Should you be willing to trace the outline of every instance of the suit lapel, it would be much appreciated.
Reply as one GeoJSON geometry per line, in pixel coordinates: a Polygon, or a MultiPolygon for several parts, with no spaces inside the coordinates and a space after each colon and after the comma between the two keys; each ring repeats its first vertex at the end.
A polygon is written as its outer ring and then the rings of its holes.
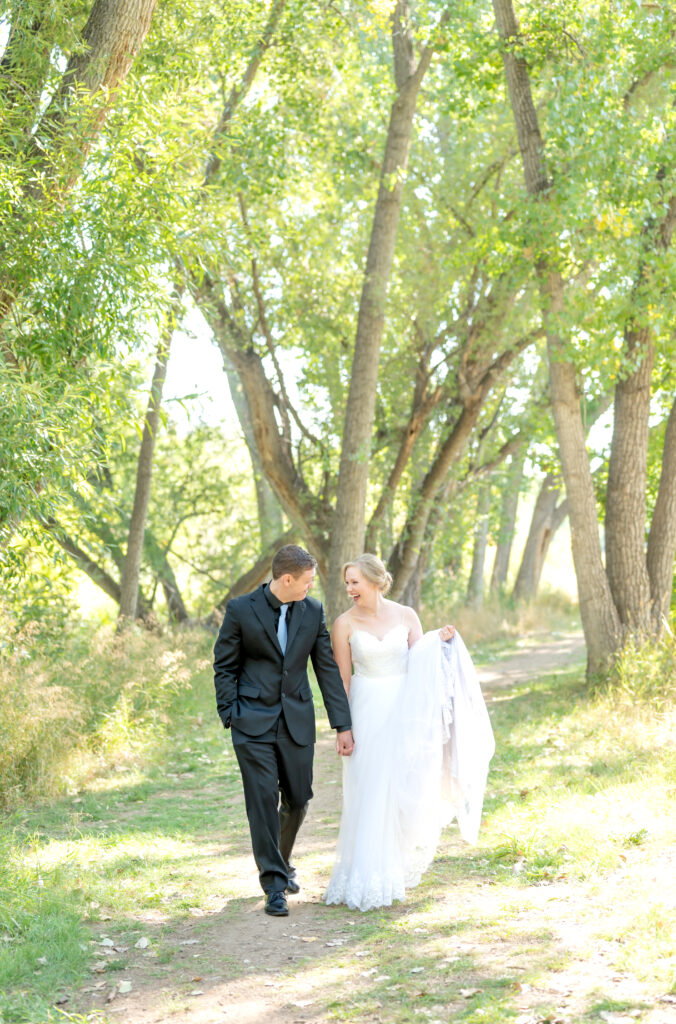
{"type": "Polygon", "coordinates": [[[304,600],[296,602],[290,619],[287,637],[287,653],[290,648],[298,632],[305,614],[306,607],[304,600]]]}
{"type": "Polygon", "coordinates": [[[266,632],[281,655],[281,651],[275,627],[273,610],[263,592],[263,586],[253,593],[252,602],[252,607],[254,612],[266,631],[266,632]]]}

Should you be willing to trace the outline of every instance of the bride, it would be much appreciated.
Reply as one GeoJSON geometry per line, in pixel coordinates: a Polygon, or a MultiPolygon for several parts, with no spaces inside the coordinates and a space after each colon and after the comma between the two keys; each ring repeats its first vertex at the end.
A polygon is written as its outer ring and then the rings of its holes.
{"type": "Polygon", "coordinates": [[[325,898],[327,904],[342,904],[364,911],[403,899],[406,889],[416,885],[435,854],[442,827],[456,817],[463,839],[477,841],[488,763],[494,751],[493,734],[474,669],[460,637],[451,625],[424,635],[416,611],[384,598],[393,580],[379,557],[363,554],[343,567],[343,579],[354,606],[335,620],[332,637],[334,653],[350,703],[355,747],[352,756],[343,760],[343,806],[336,858],[325,898]]]}

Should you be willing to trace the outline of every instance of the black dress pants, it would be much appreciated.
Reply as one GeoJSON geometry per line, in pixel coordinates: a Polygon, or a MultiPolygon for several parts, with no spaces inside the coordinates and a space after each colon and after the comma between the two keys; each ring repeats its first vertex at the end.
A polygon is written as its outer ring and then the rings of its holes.
{"type": "Polygon", "coordinates": [[[314,744],[303,746],[297,744],[290,736],[282,714],[275,725],[262,736],[252,738],[232,727],[232,740],[242,776],[246,810],[249,823],[254,858],[259,871],[260,884],[266,893],[285,890],[288,880],[290,859],[296,835],[304,819],[312,792],[312,776],[314,744]]]}

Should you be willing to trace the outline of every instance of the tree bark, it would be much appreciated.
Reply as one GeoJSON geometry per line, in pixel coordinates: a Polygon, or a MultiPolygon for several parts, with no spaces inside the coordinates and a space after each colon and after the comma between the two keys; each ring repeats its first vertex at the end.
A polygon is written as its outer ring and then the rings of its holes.
{"type": "Polygon", "coordinates": [[[397,95],[391,109],[384,156],[363,281],[343,434],[336,505],[332,528],[326,596],[328,617],[331,622],[344,608],[345,596],[340,577],[341,564],[363,551],[365,532],[365,506],[376,398],[379,361],[384,326],[386,300],[394,252],[417,99],[422,81],[431,62],[434,50],[429,44],[415,63],[410,4],[405,0],[398,0],[393,15],[392,41],[397,95]]]}
{"type": "Polygon", "coordinates": [[[524,469],[525,455],[523,452],[513,458],[508,474],[503,494],[499,523],[496,550],[490,585],[490,590],[492,594],[502,595],[506,585],[517,514],[520,490],[524,469]]]}
{"type": "Polygon", "coordinates": [[[397,599],[402,603],[418,610],[422,600],[422,591],[425,575],[430,562],[436,534],[440,521],[451,504],[454,497],[458,492],[458,482],[451,476],[443,486],[428,518],[421,546],[412,572],[405,587],[397,599]]]}
{"type": "MultiPolygon", "coordinates": [[[[582,418],[574,364],[561,357],[562,341],[552,329],[548,334],[552,407],[569,508],[572,551],[577,583],[581,617],[587,650],[587,671],[590,676],[604,671],[609,665],[621,642],[621,627],[610,589],[602,558],[596,501],[582,418]]],[[[551,309],[554,315],[562,309],[563,282],[557,273],[554,281],[544,286],[545,309],[551,309]]]]}
{"type": "Polygon", "coordinates": [[[158,578],[164,595],[167,608],[169,621],[175,624],[183,623],[188,621],[189,617],[174,575],[172,570],[170,575],[161,574],[158,578]]]}
{"type": "MultiPolygon", "coordinates": [[[[577,578],[581,615],[588,655],[587,668],[589,674],[600,672],[607,667],[620,641],[620,624],[603,564],[594,491],[582,419],[574,364],[567,358],[557,322],[563,312],[565,287],[563,278],[548,255],[544,253],[535,263],[540,288],[549,362],[552,406],[570,512],[573,559],[577,578]]],[[[546,173],[542,138],[532,96],[527,63],[515,51],[519,41],[518,27],[511,0],[493,0],[497,28],[503,44],[502,54],[509,95],[521,154],[527,193],[535,201],[545,201],[549,184],[546,173]]]]}
{"type": "Polygon", "coordinates": [[[414,570],[409,579],[407,586],[400,598],[401,603],[418,611],[420,607],[422,596],[422,587],[427,563],[428,551],[427,545],[421,551],[414,570]]]}
{"type": "Polygon", "coordinates": [[[490,485],[488,481],[482,481],[477,499],[476,520],[471,568],[466,599],[468,606],[478,610],[483,606],[484,590],[484,572],[488,533],[490,502],[490,485]]]}
{"type": "Polygon", "coordinates": [[[310,491],[293,462],[289,437],[281,433],[275,415],[277,397],[266,375],[262,361],[249,339],[232,316],[219,292],[216,283],[206,274],[200,289],[194,297],[205,316],[220,350],[237,372],[249,408],[255,444],[263,470],[282,507],[318,563],[318,571],[324,585],[327,577],[326,542],[329,520],[327,512],[310,491]]]}
{"type": "Polygon", "coordinates": [[[561,486],[556,474],[549,472],[542,482],[534,507],[526,543],[512,593],[512,597],[518,601],[530,601],[535,598],[547,553],[552,538],[567,514],[567,500],[557,505],[561,490],[561,486]]]}
{"type": "Polygon", "coordinates": [[[674,577],[674,561],[676,553],[676,400],[671,409],[665,432],[659,488],[650,529],[647,552],[647,563],[651,593],[651,613],[653,629],[657,635],[661,632],[669,613],[674,577]]]}
{"type": "Polygon", "coordinates": [[[147,514],[150,497],[154,448],[158,429],[163,387],[175,323],[175,314],[172,310],[169,322],[160,339],[145,420],[138,462],[134,501],[129,528],[125,558],[122,571],[118,630],[123,629],[125,625],[135,620],[138,589],[147,514]]]}
{"type": "Polygon", "coordinates": [[[477,401],[471,405],[465,406],[445,442],[441,447],[423,482],[422,487],[397,544],[388,561],[388,567],[394,578],[391,594],[394,600],[399,600],[404,592],[413,573],[423,546],[427,522],[452,465],[464,451],[479,414],[481,402],[477,401]]]}
{"type": "Polygon", "coordinates": [[[161,545],[151,531],[146,529],[144,539],[144,546],[153,570],[154,575],[162,588],[168,612],[169,621],[177,624],[188,621],[189,617],[172,567],[168,558],[167,549],[161,545]]]}
{"type": "Polygon", "coordinates": [[[617,381],[615,388],[614,416],[606,495],[605,531],[606,569],[613,598],[622,626],[630,632],[646,636],[650,629],[650,582],[646,563],[645,542],[647,464],[652,375],[654,354],[650,328],[625,331],[626,353],[629,359],[638,362],[636,368],[617,381]]]}
{"type": "MultiPolygon", "coordinates": [[[[48,141],[52,143],[66,126],[72,103],[86,96],[100,96],[100,102],[95,107],[94,119],[76,139],[76,150],[80,159],[71,167],[72,181],[77,176],[111,103],[114,90],[125,79],[150,27],[157,0],[95,0],[82,33],[82,48],[71,57],[57,89],[40,121],[36,134],[36,140],[43,148],[48,141]]],[[[59,140],[61,147],[70,143],[70,138],[59,140]]]]}
{"type": "MultiPolygon", "coordinates": [[[[654,622],[651,605],[651,586],[645,544],[647,468],[652,375],[654,362],[653,332],[650,323],[639,324],[627,324],[624,333],[624,351],[629,369],[617,382],[615,390],[614,422],[606,499],[606,567],[612,593],[624,629],[642,638],[650,633],[654,622]]],[[[634,296],[640,310],[642,289],[646,281],[646,256],[669,248],[676,220],[676,196],[671,196],[663,219],[657,224],[649,219],[642,233],[642,249],[634,296]]]]}
{"type": "Polygon", "coordinates": [[[262,547],[266,544],[267,538],[280,535],[283,531],[282,511],[278,501],[265,475],[256,444],[254,429],[247,399],[240,379],[226,353],[222,351],[224,370],[228,380],[229,390],[251,461],[257,504],[259,525],[262,547]]]}
{"type": "Polygon", "coordinates": [[[494,383],[511,363],[518,352],[524,348],[528,339],[520,340],[511,351],[504,352],[486,366],[473,368],[473,372],[465,377],[462,386],[462,397],[463,405],[459,416],[445,441],[438,451],[424,479],[420,493],[414,501],[397,543],[388,560],[388,567],[394,578],[392,593],[393,599],[398,600],[405,590],[423,547],[427,523],[452,466],[461,456],[478,419],[482,407],[494,383]]]}
{"type": "Polygon", "coordinates": [[[377,551],[377,537],[382,524],[394,498],[397,489],[413,451],[416,442],[434,409],[438,406],[442,396],[442,389],[439,385],[431,391],[428,390],[429,378],[429,358],[433,347],[426,344],[417,368],[415,389],[408,421],[404,429],[395,461],[381,493],[376,507],[368,524],[365,541],[365,550],[370,552],[377,551]]]}

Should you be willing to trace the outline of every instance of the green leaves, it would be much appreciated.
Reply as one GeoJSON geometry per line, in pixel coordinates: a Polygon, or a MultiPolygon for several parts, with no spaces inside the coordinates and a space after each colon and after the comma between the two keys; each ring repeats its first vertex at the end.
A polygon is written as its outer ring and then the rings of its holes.
{"type": "MultiPolygon", "coordinates": [[[[300,479],[331,512],[364,263],[393,89],[388,0],[326,4],[317,0],[289,0],[248,91],[219,130],[227,100],[239,87],[274,5],[236,0],[163,0],[131,73],[119,90],[78,180],[44,201],[48,160],[66,176],[69,156],[31,151],[30,132],[77,42],[88,11],[78,2],[32,0],[13,9],[0,86],[0,252],[14,310],[2,325],[0,380],[0,528],[5,530],[0,556],[14,573],[24,537],[36,538],[41,520],[62,514],[112,571],[116,567],[93,522],[119,542],[128,510],[137,439],[139,381],[129,368],[156,340],[176,275],[187,274],[196,292],[209,274],[238,331],[238,345],[254,347],[279,394],[281,372],[299,421],[289,414],[289,443],[300,479]],[[105,465],[115,483],[107,489],[87,479],[92,467],[105,465]],[[218,157],[218,170],[203,188],[209,157],[218,157]],[[79,519],[86,498],[89,522],[79,519]]],[[[658,381],[666,395],[673,386],[675,254],[650,241],[675,191],[673,50],[674,11],[662,6],[659,18],[640,6],[603,9],[585,0],[522,7],[519,46],[532,71],[552,185],[543,204],[526,200],[491,7],[461,0],[433,41],[439,50],[425,79],[409,165],[387,309],[371,455],[370,508],[374,508],[393,468],[411,409],[422,391],[440,390],[388,509],[380,541],[384,551],[404,522],[436,451],[455,423],[461,400],[484,367],[524,344],[526,354],[502,372],[503,405],[490,401],[476,428],[481,432],[495,416],[494,447],[524,428],[544,461],[552,459],[551,425],[543,404],[538,358],[540,310],[532,269],[543,252],[554,250],[568,289],[559,322],[586,398],[604,393],[627,369],[621,341],[626,324],[649,322],[656,337],[658,381]]],[[[176,551],[201,569],[185,568],[182,583],[198,603],[214,596],[224,579],[217,567],[223,551],[242,568],[255,552],[257,529],[242,527],[227,493],[254,520],[252,477],[241,447],[211,431],[176,438],[169,410],[158,446],[151,530],[166,546],[191,494],[196,499],[195,530],[177,534],[176,551]],[[210,501],[228,526],[216,529],[208,511],[210,501]]],[[[414,12],[420,42],[434,35],[446,2],[421,0],[414,12]]],[[[153,585],[153,555],[148,551],[145,585],[153,585]]],[[[74,127],[68,154],[83,143],[74,127]]],[[[442,562],[451,548],[439,529],[442,562]]],[[[469,464],[461,459],[454,471],[461,479],[469,464]]]]}

